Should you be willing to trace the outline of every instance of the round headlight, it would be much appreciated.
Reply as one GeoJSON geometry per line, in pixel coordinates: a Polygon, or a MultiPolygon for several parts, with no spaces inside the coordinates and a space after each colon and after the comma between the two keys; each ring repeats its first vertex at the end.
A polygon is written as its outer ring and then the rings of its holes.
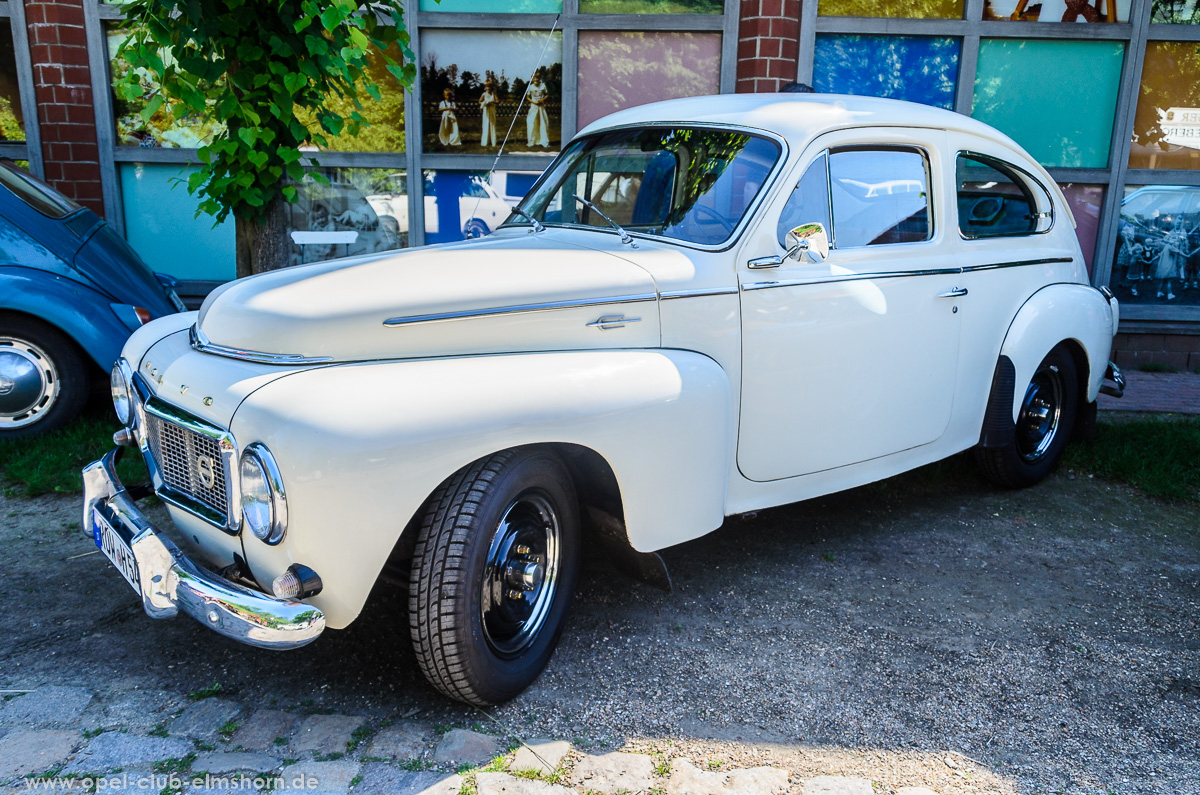
{"type": "Polygon", "coordinates": [[[110,379],[111,394],[116,415],[122,425],[129,425],[132,417],[130,387],[119,360],[114,366],[111,372],[110,379]]]}
{"type": "Polygon", "coordinates": [[[244,521],[253,535],[268,544],[278,544],[286,530],[287,515],[286,503],[281,476],[272,456],[264,446],[256,443],[247,447],[241,458],[240,467],[241,505],[244,521]]]}

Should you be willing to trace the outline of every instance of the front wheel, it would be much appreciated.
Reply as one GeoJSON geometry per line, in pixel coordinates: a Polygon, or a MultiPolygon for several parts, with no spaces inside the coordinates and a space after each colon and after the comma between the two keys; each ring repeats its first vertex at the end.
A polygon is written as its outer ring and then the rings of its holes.
{"type": "Polygon", "coordinates": [[[1011,488],[1021,488],[1037,484],[1052,471],[1065,448],[1074,426],[1078,402],[1078,386],[1076,366],[1070,353],[1062,344],[1050,351],[1036,369],[1025,391],[1011,437],[1003,447],[976,448],[975,457],[984,475],[994,483],[1011,488]]]}
{"type": "Polygon", "coordinates": [[[419,664],[431,685],[452,698],[481,706],[503,703],[519,694],[535,680],[548,662],[562,631],[574,589],[579,559],[579,514],[575,488],[562,462],[552,454],[537,450],[508,450],[473,463],[451,477],[430,497],[415,547],[409,593],[410,630],[419,664]]]}
{"type": "Polygon", "coordinates": [[[88,369],[73,342],[54,327],[32,318],[0,318],[0,441],[35,435],[61,427],[80,413],[87,399],[89,383],[88,369]]]}

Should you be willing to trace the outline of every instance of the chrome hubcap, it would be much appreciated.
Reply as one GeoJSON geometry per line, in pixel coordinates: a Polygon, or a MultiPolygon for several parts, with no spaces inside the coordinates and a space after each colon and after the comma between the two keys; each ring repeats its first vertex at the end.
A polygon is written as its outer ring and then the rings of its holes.
{"type": "Polygon", "coordinates": [[[59,378],[53,363],[44,351],[24,340],[0,336],[0,428],[18,428],[34,423],[52,407],[59,393],[59,378]]]}
{"type": "Polygon", "coordinates": [[[1028,386],[1016,424],[1016,444],[1018,453],[1025,462],[1033,463],[1044,457],[1052,445],[1058,433],[1062,409],[1063,390],[1061,376],[1056,366],[1046,366],[1037,371],[1028,386]]]}
{"type": "Polygon", "coordinates": [[[484,635],[492,651],[502,657],[510,658],[518,655],[532,643],[545,622],[555,597],[560,560],[561,542],[559,520],[548,498],[539,491],[532,490],[522,494],[506,509],[493,534],[483,577],[481,606],[484,635]]]}

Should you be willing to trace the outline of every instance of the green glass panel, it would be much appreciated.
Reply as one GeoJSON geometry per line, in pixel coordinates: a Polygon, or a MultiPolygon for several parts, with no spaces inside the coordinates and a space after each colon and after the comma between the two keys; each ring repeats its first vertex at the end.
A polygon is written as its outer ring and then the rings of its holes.
{"type": "Polygon", "coordinates": [[[1151,41],[1147,43],[1141,85],[1137,100],[1129,162],[1130,168],[1185,169],[1200,169],[1200,42],[1151,41]]]}
{"type": "Polygon", "coordinates": [[[723,3],[719,0],[580,0],[579,9],[581,13],[612,14],[720,14],[723,10],[723,3]]]}
{"type": "Polygon", "coordinates": [[[1200,0],[1152,0],[1151,7],[1151,23],[1177,24],[1200,24],[1200,0]]]}
{"type": "Polygon", "coordinates": [[[509,0],[501,5],[493,0],[424,0],[420,0],[419,7],[421,11],[432,12],[471,13],[493,13],[497,14],[516,13],[560,13],[563,9],[562,0],[509,0]]]}
{"type": "Polygon", "coordinates": [[[981,42],[974,89],[973,116],[1009,134],[1043,165],[1050,167],[1105,168],[1108,164],[1116,102],[1125,46],[1121,42],[1011,39],[986,39],[981,42]]]}
{"type": "Polygon", "coordinates": [[[818,0],[818,14],[822,16],[931,19],[962,19],[964,11],[964,0],[818,0]]]}

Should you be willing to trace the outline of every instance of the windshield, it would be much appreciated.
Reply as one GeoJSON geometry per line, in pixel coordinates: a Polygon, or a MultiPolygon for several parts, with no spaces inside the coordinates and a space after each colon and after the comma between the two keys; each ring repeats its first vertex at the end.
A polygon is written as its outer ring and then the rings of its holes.
{"type": "MultiPolygon", "coordinates": [[[[549,170],[532,193],[519,204],[520,210],[547,225],[588,226],[612,231],[608,222],[599,214],[574,198],[580,196],[628,231],[661,236],[704,245],[717,245],[728,239],[758,195],[781,152],[779,144],[767,138],[741,132],[708,129],[657,127],[606,132],[572,143],[549,170]]],[[[515,213],[506,220],[506,225],[530,225],[528,220],[515,213]]]]}

